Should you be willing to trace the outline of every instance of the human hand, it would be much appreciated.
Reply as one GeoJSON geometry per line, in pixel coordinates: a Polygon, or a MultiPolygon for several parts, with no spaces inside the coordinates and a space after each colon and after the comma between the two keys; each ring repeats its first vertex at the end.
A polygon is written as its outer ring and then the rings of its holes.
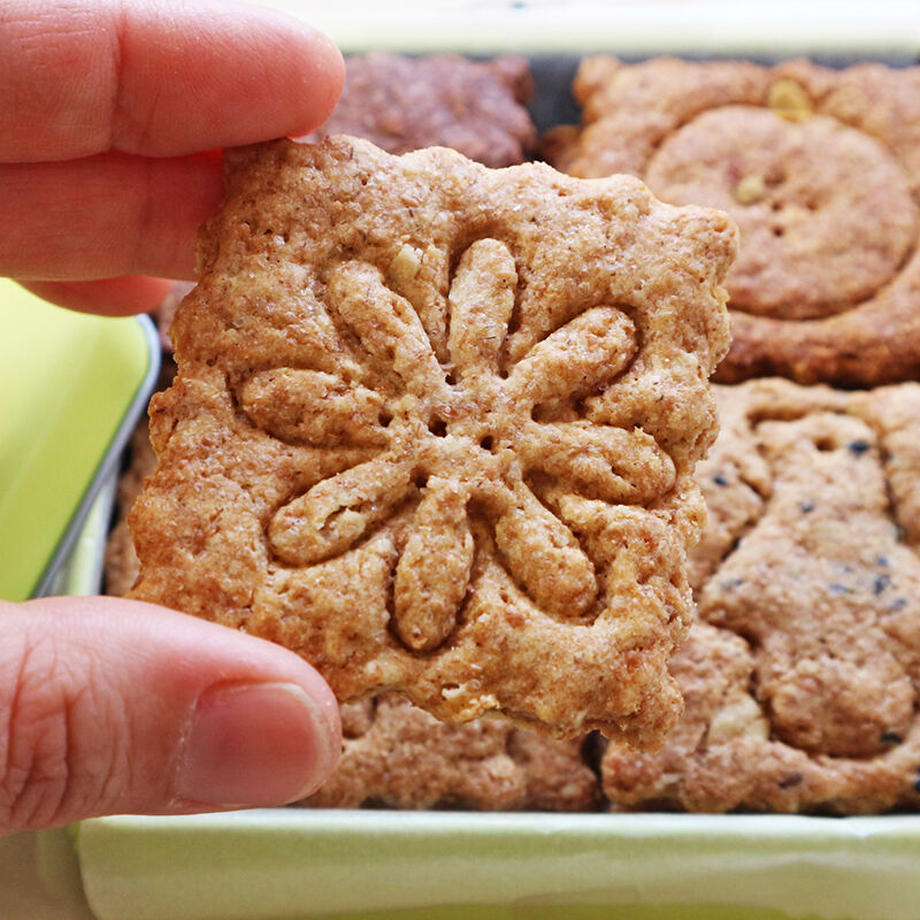
{"type": "MultiPolygon", "coordinates": [[[[0,249],[0,273],[16,278],[45,298],[76,308],[115,314],[146,311],[160,303],[173,278],[193,278],[196,227],[217,208],[223,192],[219,147],[309,131],[323,121],[336,100],[345,73],[340,54],[326,39],[279,14],[217,0],[184,4],[97,2],[78,7],[62,0],[5,0],[0,7],[0,249]]],[[[318,673],[296,655],[262,640],[149,604],[112,598],[47,598],[19,605],[0,602],[0,833],[51,826],[108,813],[182,813],[291,802],[314,790],[335,766],[342,740],[336,699],[318,673]]]]}
{"type": "Polygon", "coordinates": [[[226,0],[197,0],[180,4],[166,0],[88,0],[83,4],[54,0],[2,0],[0,16],[0,275],[19,280],[49,301],[105,314],[146,312],[158,305],[169,288],[164,278],[194,279],[194,239],[198,226],[217,209],[224,189],[219,148],[309,132],[325,120],[338,98],[345,75],[341,54],[325,37],[281,13],[226,0]]]}

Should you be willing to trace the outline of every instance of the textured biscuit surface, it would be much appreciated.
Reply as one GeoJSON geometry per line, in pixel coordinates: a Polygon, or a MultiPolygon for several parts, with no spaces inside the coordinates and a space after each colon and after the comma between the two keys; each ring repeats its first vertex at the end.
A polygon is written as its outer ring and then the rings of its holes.
{"type": "Polygon", "coordinates": [[[745,62],[689,62],[662,58],[630,66],[609,57],[584,60],[573,88],[583,105],[584,127],[558,138],[551,156],[555,164],[574,175],[595,176],[624,171],[642,177],[662,200],[716,206],[729,212],[741,228],[740,253],[728,277],[733,345],[716,378],[728,382],[777,373],[804,383],[875,385],[916,378],[920,369],[920,69],[863,64],[838,72],[799,60],[768,68],[745,62]]]}
{"type": "Polygon", "coordinates": [[[151,403],[151,435],[159,463],[130,517],[142,570],[134,595],[238,627],[296,649],[319,668],[343,701],[394,688],[441,719],[465,721],[492,710],[565,737],[591,729],[652,744],[676,718],[680,701],[667,662],[687,627],[691,600],[684,569],[686,548],[698,536],[703,508],[691,468],[714,437],[715,415],[707,378],[728,345],[722,281],[735,247],[735,227],[717,211],[661,205],[632,177],[588,182],[561,175],[542,163],[492,171],[442,147],[394,158],[365,141],[337,137],[312,147],[282,141],[239,152],[224,209],[202,235],[202,281],[179,308],[172,332],[179,372],[173,386],[151,403]]]}
{"type": "Polygon", "coordinates": [[[535,146],[536,130],[525,105],[534,90],[526,59],[506,54],[489,61],[474,61],[452,53],[416,58],[384,52],[373,52],[346,58],[346,83],[335,111],[319,131],[309,136],[310,141],[339,133],[365,138],[393,155],[431,146],[448,146],[485,165],[499,167],[521,163],[535,146]]]}
{"type": "Polygon", "coordinates": [[[920,383],[907,383],[854,393],[767,379],[718,389],[723,432],[699,472],[710,510],[710,523],[694,555],[693,576],[701,616],[673,664],[686,701],[686,713],[660,752],[640,756],[612,742],[604,758],[605,789],[616,808],[662,807],[706,811],[732,810],[870,812],[920,804],[920,556],[920,383]]]}
{"type": "Polygon", "coordinates": [[[305,803],[315,807],[355,807],[377,805],[407,809],[460,807],[484,810],[524,810],[584,811],[596,809],[600,801],[599,779],[582,759],[580,742],[551,739],[498,719],[477,720],[461,725],[448,725],[396,696],[386,695],[341,706],[345,739],[342,758],[332,778],[305,803]]]}

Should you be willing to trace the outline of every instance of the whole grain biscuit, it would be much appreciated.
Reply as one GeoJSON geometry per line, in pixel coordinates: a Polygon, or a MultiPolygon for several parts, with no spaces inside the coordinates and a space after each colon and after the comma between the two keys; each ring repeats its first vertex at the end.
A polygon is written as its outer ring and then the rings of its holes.
{"type": "Polygon", "coordinates": [[[652,745],[674,721],[681,705],[667,662],[687,629],[691,598],[684,571],[686,550],[700,531],[703,509],[691,468],[714,438],[716,421],[707,378],[728,345],[722,279],[733,253],[736,228],[717,211],[662,205],[633,177],[588,182],[561,175],[542,163],[492,171],[442,147],[394,157],[366,142],[340,136],[314,146],[278,142],[237,152],[224,208],[202,234],[200,283],[179,308],[172,331],[179,371],[174,384],[151,403],[151,434],[159,463],[130,517],[142,570],[133,594],[283,643],[313,662],[344,701],[392,688],[444,720],[465,721],[493,711],[563,737],[595,730],[652,745]]]}
{"type": "Polygon", "coordinates": [[[346,78],[343,92],[332,115],[320,129],[304,139],[313,141],[339,133],[365,138],[390,153],[400,154],[431,146],[449,146],[476,161],[495,168],[524,162],[536,145],[536,129],[526,106],[534,90],[526,58],[514,55],[503,55],[484,62],[447,53],[415,58],[386,52],[373,52],[346,58],[346,78]]]}
{"type": "Polygon", "coordinates": [[[686,700],[686,713],[660,752],[642,755],[611,742],[603,763],[605,790],[616,808],[676,807],[697,811],[744,810],[867,813],[920,805],[920,539],[920,447],[920,383],[906,383],[853,394],[773,379],[717,389],[725,428],[700,472],[711,521],[698,549],[694,574],[700,620],[672,666],[686,700]]]}
{"type": "Polygon", "coordinates": [[[729,382],[776,374],[804,383],[875,385],[916,378],[920,370],[920,67],[898,69],[867,63],[837,71],[800,60],[769,67],[738,61],[692,62],[661,58],[629,66],[612,57],[586,58],[576,78],[573,90],[583,106],[583,129],[560,132],[547,147],[553,164],[577,176],[598,176],[625,171],[641,177],[663,201],[714,206],[729,212],[741,229],[740,253],[728,276],[733,344],[715,379],[729,382]]]}
{"type": "Polygon", "coordinates": [[[461,807],[482,810],[532,810],[583,811],[596,809],[600,801],[598,777],[582,759],[580,740],[560,741],[514,726],[505,720],[481,719],[457,726],[444,723],[397,696],[388,695],[341,706],[345,739],[342,757],[332,778],[305,803],[313,807],[351,808],[372,805],[410,809],[461,807]]]}

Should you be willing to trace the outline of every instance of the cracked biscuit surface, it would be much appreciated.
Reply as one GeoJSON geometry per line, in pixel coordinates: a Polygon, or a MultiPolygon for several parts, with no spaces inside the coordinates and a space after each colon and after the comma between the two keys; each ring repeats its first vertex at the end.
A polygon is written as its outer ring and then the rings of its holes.
{"type": "Polygon", "coordinates": [[[725,209],[740,226],[742,246],[728,277],[733,346],[715,378],[727,382],[777,374],[800,382],[871,386],[916,378],[920,370],[920,67],[897,69],[866,63],[838,71],[800,60],[767,67],[740,61],[692,62],[661,58],[629,66],[611,57],[586,58],[575,80],[574,92],[583,106],[583,129],[564,129],[552,144],[550,158],[559,168],[581,177],[626,172],[642,177],[659,198],[678,204],[691,202],[725,209]]]}
{"type": "Polygon", "coordinates": [[[691,468],[715,437],[715,414],[707,378],[728,345],[722,280],[734,251],[736,229],[724,215],[706,209],[665,206],[629,176],[585,183],[538,163],[492,171],[442,147],[394,157],[366,142],[340,136],[314,146],[277,142],[236,152],[224,209],[201,234],[202,281],[180,307],[172,331],[179,373],[171,388],[151,402],[151,435],[159,463],[130,516],[142,572],[132,594],[260,635],[296,650],[320,669],[342,701],[394,689],[443,720],[465,721],[492,711],[563,737],[596,730],[652,745],[675,720],[681,702],[667,664],[691,614],[684,555],[701,527],[702,504],[691,468]]]}
{"type": "Polygon", "coordinates": [[[724,428],[708,459],[698,467],[711,518],[690,568],[700,615],[672,668],[686,699],[686,712],[660,752],[640,755],[612,742],[603,761],[605,791],[616,808],[644,809],[662,807],[702,811],[745,810],[868,813],[920,805],[920,503],[920,384],[912,382],[850,394],[825,387],[803,388],[786,381],[766,380],[717,389],[724,428]]]}

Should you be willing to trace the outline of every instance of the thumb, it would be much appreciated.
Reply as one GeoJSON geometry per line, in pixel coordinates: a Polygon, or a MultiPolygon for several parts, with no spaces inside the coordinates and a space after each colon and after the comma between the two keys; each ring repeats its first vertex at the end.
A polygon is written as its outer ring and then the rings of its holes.
{"type": "Polygon", "coordinates": [[[57,825],[97,815],[119,813],[174,814],[218,810],[231,807],[286,804],[314,792],[334,767],[342,744],[337,702],[318,672],[292,652],[239,632],[146,603],[96,596],[92,598],[48,598],[17,605],[0,602],[0,833],[57,825]]]}

